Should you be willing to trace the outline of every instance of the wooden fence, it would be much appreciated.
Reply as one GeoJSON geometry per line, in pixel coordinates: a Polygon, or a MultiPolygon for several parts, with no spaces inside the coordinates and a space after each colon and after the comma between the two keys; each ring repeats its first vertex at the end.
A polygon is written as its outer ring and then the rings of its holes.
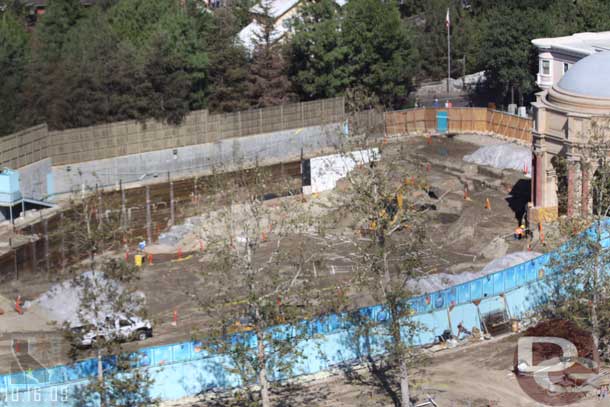
{"type": "Polygon", "coordinates": [[[43,124],[0,138],[0,167],[19,168],[33,163],[39,161],[48,157],[48,132],[46,124],[43,124]]]}
{"type": "MultiPolygon", "coordinates": [[[[334,98],[224,114],[208,114],[207,110],[195,111],[187,115],[181,125],[173,126],[151,120],[145,122],[127,121],[88,127],[49,132],[46,125],[36,126],[0,139],[0,166],[20,168],[46,158],[51,158],[53,165],[62,165],[212,142],[224,139],[340,122],[346,119],[343,98],[334,98]]],[[[532,120],[505,113],[479,108],[419,108],[392,112],[366,111],[355,114],[351,119],[354,127],[366,127],[375,134],[389,134],[422,133],[436,131],[437,125],[436,118],[439,111],[448,111],[448,128],[450,132],[492,132],[529,143],[531,139],[532,120]]]]}
{"type": "Polygon", "coordinates": [[[526,143],[531,143],[532,137],[531,133],[532,125],[532,120],[502,112],[483,108],[452,108],[448,109],[434,108],[421,108],[399,111],[385,112],[386,134],[400,134],[433,132],[437,130],[437,112],[442,111],[448,112],[448,132],[492,132],[510,138],[520,140],[526,143]]]}
{"type": "Polygon", "coordinates": [[[52,158],[53,165],[62,165],[109,158],[126,155],[214,142],[224,139],[332,123],[344,120],[344,98],[333,98],[223,114],[209,114],[207,110],[194,111],[188,114],[178,127],[150,120],[144,122],[126,121],[99,125],[88,127],[49,132],[46,125],[36,126],[8,136],[0,138],[0,165],[16,169],[48,157],[52,158]]]}

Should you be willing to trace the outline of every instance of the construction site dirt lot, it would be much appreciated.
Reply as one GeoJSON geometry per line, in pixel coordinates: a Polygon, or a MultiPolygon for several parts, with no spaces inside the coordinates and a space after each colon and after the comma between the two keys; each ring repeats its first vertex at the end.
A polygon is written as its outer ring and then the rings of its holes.
{"type": "MultiPolygon", "coordinates": [[[[538,407],[544,405],[535,401],[522,390],[512,370],[513,359],[518,335],[508,335],[431,354],[423,364],[416,369],[412,369],[411,390],[418,403],[424,403],[429,396],[440,407],[538,407]]],[[[380,380],[374,378],[367,367],[362,366],[356,370],[337,370],[322,377],[305,377],[295,382],[275,387],[272,401],[277,405],[286,406],[365,407],[387,407],[396,405],[391,394],[380,380]]],[[[163,403],[161,407],[208,407],[231,406],[234,399],[225,394],[214,398],[207,394],[204,399],[192,398],[163,403]]],[[[608,405],[608,399],[598,401],[596,393],[591,395],[570,406],[583,407],[608,405]]],[[[392,377],[386,377],[389,388],[396,392],[399,388],[392,377]]]]}
{"type": "MultiPolygon", "coordinates": [[[[513,240],[513,231],[520,221],[529,198],[530,181],[521,171],[486,168],[464,162],[462,157],[477,150],[480,146],[500,142],[490,136],[468,135],[453,138],[442,136],[429,138],[413,137],[392,140],[382,148],[382,160],[395,160],[401,170],[397,177],[422,176],[428,181],[428,195],[421,198],[420,203],[426,205],[426,240],[423,250],[422,272],[429,274],[443,273],[457,275],[467,272],[478,272],[492,260],[512,252],[528,250],[528,244],[534,252],[546,250],[535,241],[513,240]]],[[[217,279],[199,255],[196,253],[178,261],[169,261],[143,266],[136,288],[146,295],[148,315],[154,323],[154,336],[144,341],[125,344],[127,350],[194,339],[194,332],[203,331],[218,323],[202,310],[197,297],[202,297],[216,289],[217,279]]],[[[31,355],[42,367],[67,362],[67,344],[63,343],[61,336],[41,310],[33,308],[20,317],[9,308],[0,318],[0,372],[36,367],[23,362],[15,364],[15,355],[11,348],[13,339],[28,340],[33,346],[39,341],[53,339],[54,346],[32,347],[31,355]]],[[[350,280],[351,269],[341,245],[330,247],[320,240],[312,239],[310,243],[327,256],[324,268],[318,271],[316,285],[330,290],[350,280]]],[[[0,296],[5,296],[6,308],[17,294],[28,299],[36,299],[54,283],[41,278],[40,282],[23,284],[18,280],[0,286],[0,296]]],[[[353,290],[348,293],[353,307],[371,305],[375,301],[368,293],[353,290]]],[[[338,189],[307,198],[308,204],[333,202],[333,196],[342,192],[338,189]]],[[[164,249],[173,257],[177,249],[175,245],[164,249]]],[[[186,234],[179,244],[183,245],[193,236],[186,234]]],[[[234,296],[229,301],[239,297],[239,288],[237,283],[234,296]]],[[[273,246],[273,234],[269,238],[269,247],[273,246]]],[[[301,199],[295,197],[277,199],[301,199]]]]}

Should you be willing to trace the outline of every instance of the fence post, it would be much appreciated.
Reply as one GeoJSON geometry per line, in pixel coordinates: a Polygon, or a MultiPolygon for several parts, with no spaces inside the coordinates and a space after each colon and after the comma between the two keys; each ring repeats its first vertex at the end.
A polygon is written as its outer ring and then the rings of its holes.
{"type": "Polygon", "coordinates": [[[325,124],[324,116],[325,114],[325,99],[322,99],[321,102],[321,111],[320,120],[321,124],[325,124]]]}
{"type": "Polygon", "coordinates": [[[259,113],[259,134],[263,132],[262,129],[262,124],[263,126],[262,119],[262,109],[260,108],[258,109],[259,113]]]}
{"type": "MultiPolygon", "coordinates": [[[[49,249],[48,228],[48,220],[46,217],[43,221],[44,244],[44,246],[45,266],[47,274],[47,277],[49,277],[50,270],[49,261],[49,249]]],[[[42,211],[41,213],[41,218],[42,216],[42,211]]]]}
{"type": "Polygon", "coordinates": [[[243,135],[242,132],[242,124],[241,115],[241,111],[238,111],[238,126],[239,136],[241,137],[243,135]]]}
{"type": "Polygon", "coordinates": [[[174,191],[173,182],[171,179],[171,175],[169,171],[168,173],[169,186],[170,194],[170,216],[171,226],[175,225],[175,210],[174,191]]]}
{"type": "Polygon", "coordinates": [[[303,108],[304,103],[302,102],[300,102],[299,105],[300,105],[301,121],[301,127],[305,127],[304,110],[304,106],[303,108]]]}
{"type": "Polygon", "coordinates": [[[128,222],[126,214],[126,202],[125,191],[122,184],[122,179],[119,180],[119,185],[121,193],[121,226],[123,230],[123,232],[125,232],[127,228],[128,222]]]}
{"type": "Polygon", "coordinates": [[[15,248],[13,248],[12,242],[12,238],[9,238],[9,247],[13,254],[13,260],[14,258],[13,264],[14,268],[15,280],[18,280],[18,276],[17,257],[17,249],[15,248]]]}
{"type": "Polygon", "coordinates": [[[147,184],[145,187],[146,197],[146,222],[147,240],[147,244],[152,244],[152,235],[151,214],[151,209],[150,192],[150,188],[147,184]]]}
{"type": "MultiPolygon", "coordinates": [[[[35,274],[37,271],[37,265],[36,246],[36,242],[35,240],[30,243],[31,250],[32,266],[32,272],[35,274]]],[[[30,233],[33,237],[34,235],[34,229],[33,225],[30,225],[30,233]]]]}
{"type": "Polygon", "coordinates": [[[63,230],[64,222],[63,223],[64,216],[62,211],[60,214],[60,221],[61,239],[60,244],[61,262],[62,274],[65,270],[65,231],[63,230]]]}

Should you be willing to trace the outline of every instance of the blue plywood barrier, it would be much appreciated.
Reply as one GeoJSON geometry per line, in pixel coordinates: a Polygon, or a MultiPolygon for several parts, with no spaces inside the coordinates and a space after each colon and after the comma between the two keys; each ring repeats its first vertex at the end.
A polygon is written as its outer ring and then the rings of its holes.
{"type": "Polygon", "coordinates": [[[480,321],[476,307],[474,304],[465,304],[454,307],[450,312],[451,320],[451,329],[453,334],[456,335],[458,331],[458,326],[461,322],[466,329],[470,330],[474,327],[480,328],[480,321]]]}
{"type": "MultiPolygon", "coordinates": [[[[569,249],[565,244],[556,251],[504,270],[443,290],[411,298],[408,302],[414,313],[413,319],[424,328],[412,341],[417,345],[429,344],[449,326],[453,333],[457,334],[457,326],[461,321],[468,330],[480,325],[479,315],[506,309],[512,317],[521,317],[543,302],[557,275],[549,266],[551,257],[569,249]],[[473,304],[474,300],[480,300],[479,309],[473,304]]],[[[232,388],[241,384],[238,377],[230,373],[226,368],[230,363],[228,359],[218,355],[212,355],[201,349],[199,342],[186,342],[142,349],[140,365],[148,370],[155,381],[152,390],[152,395],[167,400],[193,395],[212,388],[232,388]]],[[[302,342],[299,346],[305,358],[300,360],[293,374],[298,375],[315,373],[338,365],[357,361],[368,352],[374,355],[383,355],[385,338],[375,331],[369,337],[354,338],[351,320],[344,314],[331,314],[317,320],[302,321],[302,326],[309,335],[309,339],[302,342]]],[[[50,369],[9,375],[0,375],[0,397],[5,393],[8,406],[23,407],[37,406],[66,407],[72,405],[66,397],[72,394],[96,374],[96,361],[91,359],[78,362],[70,366],[58,366],[50,369]]],[[[387,319],[387,311],[380,305],[362,308],[357,313],[380,323],[387,319]]],[[[289,325],[274,326],[274,336],[290,335],[297,328],[289,325]]],[[[255,343],[253,335],[242,336],[236,335],[227,340],[247,340],[252,347],[255,343]]],[[[112,368],[112,357],[105,361],[106,368],[112,368]]],[[[604,247],[610,246],[610,238],[602,241],[604,247]]],[[[286,378],[275,375],[276,379],[286,378]]]]}

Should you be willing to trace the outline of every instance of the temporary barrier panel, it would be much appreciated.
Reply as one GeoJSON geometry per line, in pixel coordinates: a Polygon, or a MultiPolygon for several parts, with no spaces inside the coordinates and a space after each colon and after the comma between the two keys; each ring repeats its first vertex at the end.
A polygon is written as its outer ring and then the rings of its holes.
{"type": "Polygon", "coordinates": [[[437,132],[442,133],[447,133],[448,129],[448,112],[446,111],[438,111],[437,114],[437,132]]]}

